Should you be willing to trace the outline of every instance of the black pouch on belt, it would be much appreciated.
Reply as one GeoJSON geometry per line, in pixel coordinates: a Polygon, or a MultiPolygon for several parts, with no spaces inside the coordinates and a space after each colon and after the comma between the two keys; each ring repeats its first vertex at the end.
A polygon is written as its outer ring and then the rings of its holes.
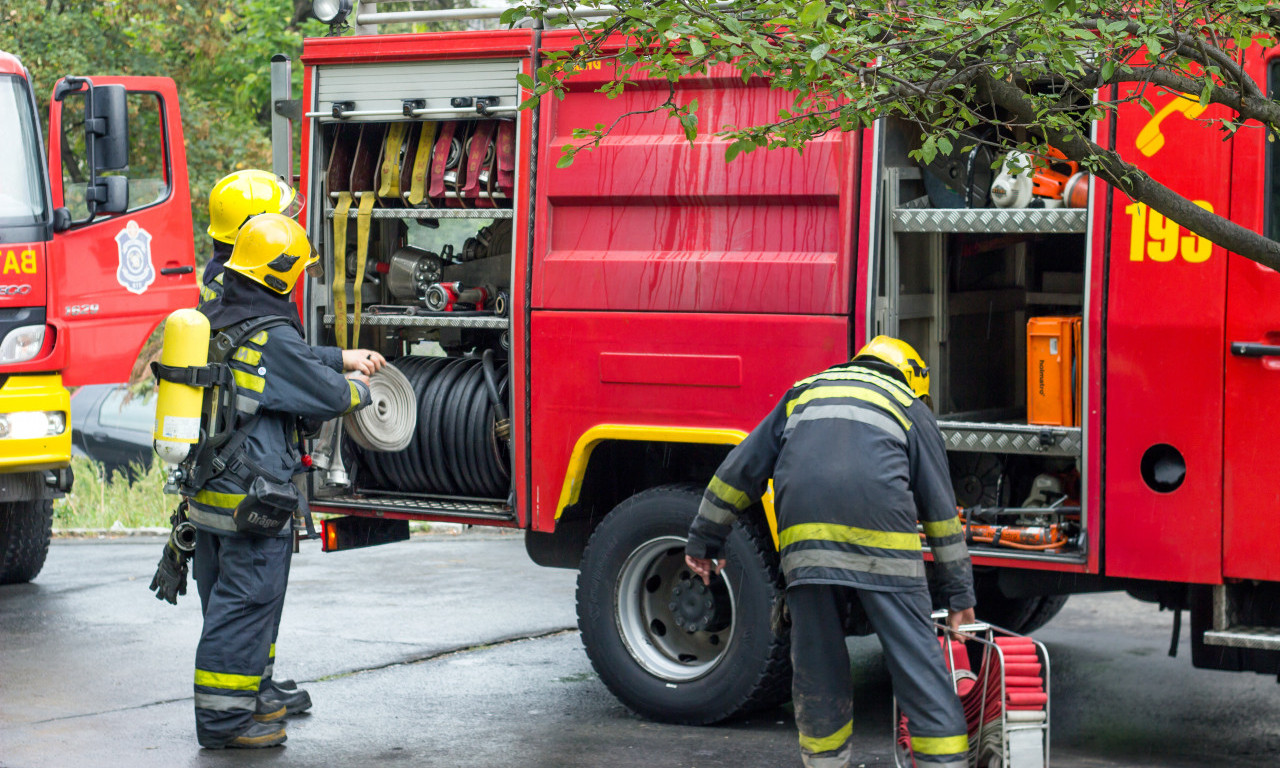
{"type": "Polygon", "coordinates": [[[232,515],[237,529],[241,533],[257,536],[270,537],[278,535],[289,522],[298,507],[299,497],[297,487],[291,482],[278,483],[258,475],[253,479],[243,501],[238,504],[232,515]]]}

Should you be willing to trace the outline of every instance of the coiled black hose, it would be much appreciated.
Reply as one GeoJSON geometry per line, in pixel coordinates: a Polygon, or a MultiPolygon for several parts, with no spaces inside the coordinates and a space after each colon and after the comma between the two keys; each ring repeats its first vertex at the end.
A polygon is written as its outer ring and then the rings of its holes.
{"type": "Polygon", "coordinates": [[[480,358],[402,357],[394,361],[412,385],[418,401],[418,427],[410,443],[403,451],[375,453],[354,448],[360,472],[356,481],[362,489],[487,498],[507,498],[510,488],[509,441],[497,435],[497,425],[507,420],[510,385],[507,364],[497,363],[491,350],[480,358]]]}

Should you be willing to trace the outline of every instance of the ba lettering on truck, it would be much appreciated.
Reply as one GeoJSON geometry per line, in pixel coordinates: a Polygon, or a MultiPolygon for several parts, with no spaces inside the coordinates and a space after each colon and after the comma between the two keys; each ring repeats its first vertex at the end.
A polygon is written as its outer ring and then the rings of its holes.
{"type": "MultiPolygon", "coordinates": [[[[301,122],[300,180],[309,202],[305,223],[326,267],[299,299],[310,342],[379,350],[406,377],[359,417],[329,424],[316,440],[309,492],[329,551],[405,539],[410,519],[523,529],[530,557],[542,565],[579,570],[578,612],[583,641],[600,678],[631,708],[656,719],[705,724],[784,701],[789,691],[788,639],[771,628],[770,611],[780,593],[778,539],[769,496],[733,530],[725,572],[702,594],[684,563],[685,535],[716,467],[797,380],[844,360],[877,334],[899,337],[920,352],[931,371],[933,399],[975,573],[979,618],[1024,633],[1052,619],[1072,593],[1117,589],[1189,613],[1194,665],[1274,673],[1280,668],[1280,562],[1258,535],[1275,504],[1269,443],[1254,430],[1280,418],[1279,276],[1201,238],[1057,157],[1034,175],[1007,158],[1002,172],[968,178],[976,160],[958,152],[921,165],[907,153],[919,129],[897,118],[815,138],[805,149],[747,152],[726,165],[722,140],[703,134],[688,142],[675,121],[619,119],[607,138],[566,168],[556,162],[574,130],[656,107],[669,93],[667,81],[606,97],[610,64],[565,73],[565,97],[518,110],[545,55],[580,43],[577,30],[521,28],[381,35],[362,4],[354,35],[304,41],[302,97],[290,102],[287,59],[274,62],[275,102],[301,122]],[[414,425],[408,447],[390,452],[379,420],[414,425]]],[[[1155,89],[1151,113],[1130,98],[1095,137],[1182,194],[1258,233],[1275,226],[1280,200],[1266,181],[1280,166],[1262,131],[1242,131],[1227,139],[1183,108],[1184,95],[1155,89]]],[[[762,81],[708,72],[674,83],[676,104],[698,100],[703,125],[739,125],[789,106],[791,97],[762,81]]],[[[1278,81],[1280,50],[1251,47],[1242,55],[1259,87],[1278,81]]],[[[277,173],[293,173],[288,119],[279,116],[277,173]]],[[[855,614],[847,630],[867,634],[870,624],[855,614]]]]}
{"type": "Polygon", "coordinates": [[[26,582],[38,575],[46,557],[52,522],[52,499],[69,490],[72,483],[68,386],[126,380],[144,341],[171,309],[194,302],[194,264],[185,156],[175,85],[167,78],[129,77],[67,77],[55,84],[50,101],[50,140],[46,154],[30,75],[16,56],[0,51],[0,131],[17,149],[0,156],[0,381],[0,583],[26,582]]]}

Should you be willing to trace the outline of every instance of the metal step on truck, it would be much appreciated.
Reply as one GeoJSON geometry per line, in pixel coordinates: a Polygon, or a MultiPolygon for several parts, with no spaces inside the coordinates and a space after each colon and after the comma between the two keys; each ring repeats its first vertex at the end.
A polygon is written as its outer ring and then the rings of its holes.
{"type": "MultiPolygon", "coordinates": [[[[975,164],[958,155],[923,167],[909,157],[919,132],[893,119],[814,140],[803,154],[783,149],[750,153],[726,164],[724,141],[707,133],[687,142],[678,124],[650,114],[622,119],[597,148],[562,169],[555,160],[574,130],[655,106],[668,97],[667,81],[604,96],[611,60],[566,72],[566,95],[520,111],[543,55],[580,42],[572,27],[377,34],[378,23],[497,16],[485,9],[383,14],[366,1],[357,7],[354,35],[304,41],[300,173],[309,203],[305,226],[323,255],[326,277],[309,282],[300,303],[311,342],[377,348],[405,374],[413,395],[381,404],[417,421],[407,448],[387,453],[358,431],[329,429],[317,446],[310,491],[329,551],[407,538],[410,519],[524,529],[529,556],[542,565],[578,569],[578,616],[584,645],[603,682],[627,705],[652,719],[712,723],[789,697],[787,639],[770,628],[770,609],[780,589],[771,500],[732,534],[727,568],[704,602],[678,600],[694,579],[683,563],[684,535],[714,468],[795,381],[842,360],[876,333],[899,335],[921,351],[934,372],[935,400],[977,575],[979,617],[1020,633],[1049,622],[1072,593],[1118,589],[1190,614],[1194,664],[1219,669],[1280,672],[1280,564],[1261,535],[1280,494],[1271,478],[1272,448],[1257,427],[1280,418],[1280,305],[1270,300],[1280,277],[1181,228],[1097,180],[1061,168],[1053,200],[971,177],[958,194],[953,178],[975,164]]],[[[1256,231],[1277,232],[1280,195],[1266,181],[1280,163],[1259,129],[1222,140],[1180,94],[1156,92],[1154,116],[1130,101],[1092,134],[1180,192],[1256,231]]],[[[676,82],[679,104],[697,98],[703,125],[745,124],[788,105],[788,95],[726,67],[676,82]]],[[[1250,48],[1247,71],[1275,94],[1280,51],[1250,48]]],[[[288,114],[287,61],[276,62],[278,112],[288,114]]],[[[282,129],[278,173],[294,168],[282,129]]],[[[855,616],[850,633],[870,631],[855,616]]]]}

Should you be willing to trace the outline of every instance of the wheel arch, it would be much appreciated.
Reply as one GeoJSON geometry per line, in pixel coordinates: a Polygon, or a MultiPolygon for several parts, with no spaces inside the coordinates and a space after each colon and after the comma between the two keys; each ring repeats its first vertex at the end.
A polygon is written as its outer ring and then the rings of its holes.
{"type": "MultiPolygon", "coordinates": [[[[579,437],[570,456],[556,510],[554,530],[549,532],[529,530],[526,535],[526,550],[535,563],[548,567],[577,568],[589,537],[601,520],[622,501],[646,489],[674,483],[695,483],[705,486],[730,450],[746,437],[746,432],[730,428],[680,427],[642,425],[602,424],[590,428],[579,437]]],[[[762,502],[776,546],[776,523],[770,491],[762,502]]]]}

